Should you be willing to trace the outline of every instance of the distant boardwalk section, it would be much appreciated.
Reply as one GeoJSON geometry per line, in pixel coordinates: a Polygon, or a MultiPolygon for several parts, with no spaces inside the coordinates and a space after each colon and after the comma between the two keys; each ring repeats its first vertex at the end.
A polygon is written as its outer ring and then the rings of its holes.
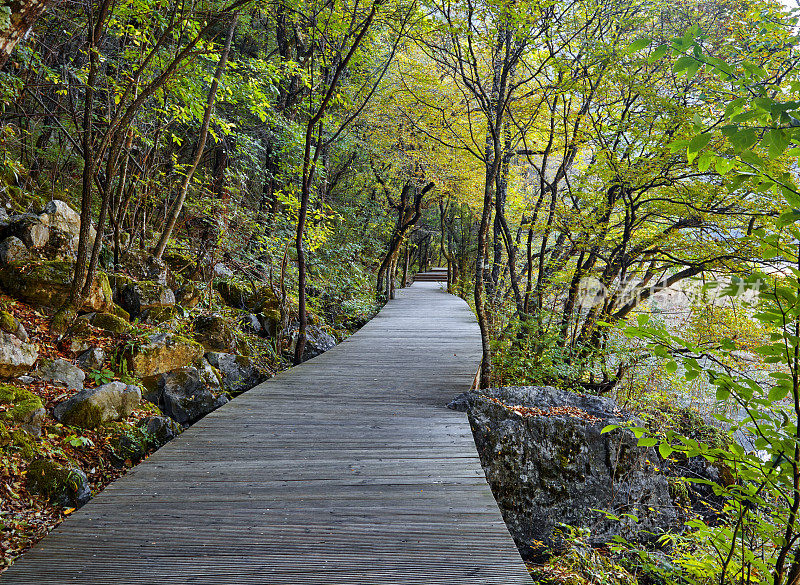
{"type": "Polygon", "coordinates": [[[439,282],[420,282],[403,291],[357,334],[319,357],[278,375],[207,416],[92,500],[0,576],[2,584],[207,584],[212,585],[333,584],[518,585],[532,582],[507,531],[482,472],[465,415],[445,409],[445,404],[471,384],[480,356],[479,330],[465,302],[442,291],[439,282]]]}

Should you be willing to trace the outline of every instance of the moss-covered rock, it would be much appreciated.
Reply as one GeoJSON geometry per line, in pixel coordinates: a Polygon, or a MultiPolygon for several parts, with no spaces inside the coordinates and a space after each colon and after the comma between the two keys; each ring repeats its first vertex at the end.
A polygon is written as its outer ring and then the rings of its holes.
{"type": "Polygon", "coordinates": [[[143,312],[154,308],[171,306],[175,304],[175,297],[173,291],[166,286],[154,281],[140,281],[127,285],[119,294],[118,301],[121,307],[128,312],[132,318],[136,318],[142,315],[143,312]]]}
{"type": "Polygon", "coordinates": [[[192,282],[186,282],[176,291],[176,302],[181,306],[187,309],[195,308],[202,298],[201,290],[192,282]]]}
{"type": "MultiPolygon", "coordinates": [[[[35,262],[15,262],[0,269],[0,284],[11,296],[37,307],[57,308],[63,305],[68,298],[73,275],[73,262],[61,260],[43,260],[35,262]]],[[[85,310],[102,311],[109,310],[113,304],[112,293],[108,278],[104,273],[99,272],[95,274],[89,294],[81,308],[85,310]]]]}
{"type": "Polygon", "coordinates": [[[5,384],[0,384],[0,404],[9,405],[9,409],[4,412],[0,413],[0,420],[8,421],[20,426],[24,430],[36,436],[40,435],[43,422],[46,414],[41,399],[29,390],[5,384]]]}
{"type": "Polygon", "coordinates": [[[145,457],[148,451],[155,446],[153,441],[145,429],[125,423],[117,423],[109,426],[110,433],[109,444],[113,461],[119,465],[125,465],[129,466],[135,464],[145,457]]]}
{"type": "Polygon", "coordinates": [[[172,306],[160,307],[155,307],[149,310],[143,315],[147,323],[158,324],[167,322],[173,320],[181,314],[181,309],[173,305],[172,306]]]}
{"type": "Polygon", "coordinates": [[[83,317],[93,326],[102,329],[107,332],[117,334],[121,334],[129,332],[132,329],[130,323],[111,313],[105,312],[100,313],[92,313],[83,317]]]}
{"type": "Polygon", "coordinates": [[[46,459],[40,459],[31,463],[26,474],[26,485],[29,490],[47,497],[53,504],[65,507],[79,507],[88,502],[91,496],[91,491],[87,477],[82,471],[76,468],[68,468],[46,459]]]}
{"type": "Polygon", "coordinates": [[[130,321],[131,318],[129,313],[124,309],[118,305],[119,304],[114,303],[110,311],[110,313],[117,317],[126,321],[130,321]]]}
{"type": "Polygon", "coordinates": [[[277,313],[277,319],[280,320],[280,302],[271,286],[263,286],[252,294],[248,301],[248,307],[252,312],[257,313],[273,314],[277,313]]]}
{"type": "Polygon", "coordinates": [[[160,447],[182,432],[182,426],[169,417],[159,416],[151,416],[143,418],[139,422],[139,428],[145,432],[151,445],[156,448],[160,447]]]}
{"type": "Polygon", "coordinates": [[[196,271],[196,264],[189,255],[179,251],[172,250],[166,252],[163,257],[164,262],[168,266],[170,270],[176,274],[186,276],[190,275],[196,271]]]}
{"type": "Polygon", "coordinates": [[[121,419],[130,415],[138,405],[141,399],[141,391],[137,386],[127,385],[117,380],[100,386],[96,388],[83,390],[67,400],[58,404],[53,410],[54,417],[64,424],[85,428],[95,428],[107,422],[121,419]]]}
{"type": "Polygon", "coordinates": [[[233,328],[226,318],[218,314],[198,316],[193,322],[194,336],[196,340],[202,344],[204,348],[208,351],[230,352],[235,346],[236,339],[233,328]]]}
{"type": "Polygon", "coordinates": [[[144,378],[168,372],[183,367],[200,359],[204,353],[204,349],[201,344],[174,333],[158,333],[148,337],[145,342],[127,355],[128,369],[132,374],[140,378],[144,378]]]}
{"type": "Polygon", "coordinates": [[[246,309],[253,293],[252,289],[249,286],[231,278],[221,278],[214,281],[214,289],[218,292],[225,303],[231,307],[241,309],[246,309]]]}
{"type": "Polygon", "coordinates": [[[135,282],[135,279],[126,274],[114,272],[108,274],[109,281],[114,297],[114,301],[118,300],[120,294],[123,289],[135,282]]]}

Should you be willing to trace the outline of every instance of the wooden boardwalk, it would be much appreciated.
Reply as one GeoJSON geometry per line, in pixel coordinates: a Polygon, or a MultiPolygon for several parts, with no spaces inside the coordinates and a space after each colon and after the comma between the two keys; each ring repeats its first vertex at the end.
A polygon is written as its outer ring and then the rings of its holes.
{"type": "Polygon", "coordinates": [[[445,409],[446,402],[469,387],[479,362],[479,330],[465,303],[443,292],[438,283],[419,283],[403,291],[357,334],[319,357],[278,375],[209,415],[94,498],[0,576],[3,584],[236,584],[493,584],[514,585],[531,583],[484,478],[465,415],[445,409]]]}

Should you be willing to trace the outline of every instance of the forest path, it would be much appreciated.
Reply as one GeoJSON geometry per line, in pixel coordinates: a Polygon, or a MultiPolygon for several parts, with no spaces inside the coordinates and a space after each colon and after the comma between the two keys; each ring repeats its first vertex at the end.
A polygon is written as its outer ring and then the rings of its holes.
{"type": "Polygon", "coordinates": [[[0,579],[5,584],[237,584],[481,584],[526,585],[532,582],[508,533],[483,474],[465,415],[446,409],[445,404],[469,387],[480,360],[479,329],[465,302],[442,291],[439,283],[419,283],[401,291],[367,326],[335,348],[260,385],[213,412],[106,489],[23,556],[0,579]]]}

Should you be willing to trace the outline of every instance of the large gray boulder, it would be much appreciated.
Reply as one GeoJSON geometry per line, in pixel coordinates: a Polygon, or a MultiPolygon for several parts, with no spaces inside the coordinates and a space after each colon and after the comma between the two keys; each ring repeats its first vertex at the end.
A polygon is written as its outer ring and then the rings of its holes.
{"type": "Polygon", "coordinates": [[[258,368],[250,358],[230,353],[208,352],[205,357],[209,364],[218,370],[222,378],[222,386],[233,395],[239,394],[255,386],[268,379],[269,375],[258,368]]]}
{"type": "Polygon", "coordinates": [[[16,335],[12,333],[8,333],[0,330],[0,377],[9,378],[19,376],[29,371],[33,366],[38,356],[38,352],[37,347],[33,344],[25,342],[16,335]]]}
{"type": "MultiPolygon", "coordinates": [[[[309,325],[306,331],[306,340],[302,356],[302,361],[306,361],[315,357],[334,347],[337,344],[335,338],[318,326],[314,325],[309,325]]],[[[298,338],[298,334],[296,331],[293,335],[289,353],[294,354],[298,338]]]]}
{"type": "Polygon", "coordinates": [[[122,419],[130,415],[140,402],[141,398],[141,391],[137,386],[127,385],[117,380],[92,389],[84,389],[71,398],[55,406],[53,414],[56,419],[65,424],[85,428],[95,428],[106,422],[122,419]]]}
{"type": "Polygon", "coordinates": [[[157,376],[145,381],[149,391],[144,397],[158,406],[162,412],[177,422],[183,424],[191,424],[214,410],[229,401],[223,394],[216,398],[202,380],[199,371],[193,367],[184,367],[157,376]]]}
{"type": "MultiPolygon", "coordinates": [[[[44,208],[43,212],[38,218],[49,226],[49,237],[46,250],[53,257],[65,259],[70,259],[76,257],[81,224],[80,214],[62,200],[51,200],[44,208]]],[[[92,246],[96,235],[94,227],[90,226],[88,245],[92,246]]]]}
{"type": "Polygon", "coordinates": [[[44,361],[33,375],[41,380],[51,382],[62,385],[71,390],[80,390],[84,387],[85,374],[82,370],[64,359],[56,359],[44,361]]]}
{"type": "Polygon", "coordinates": [[[539,560],[560,549],[562,542],[556,528],[561,523],[590,530],[589,543],[596,546],[608,543],[616,534],[633,541],[652,541],[661,533],[679,526],[680,520],[670,496],[667,479],[653,464],[659,460],[652,449],[639,447],[633,433],[620,429],[603,435],[600,431],[609,424],[624,424],[633,418],[619,409],[612,400],[593,396],[585,396],[549,387],[519,387],[494,389],[471,393],[453,402],[453,408],[466,409],[483,467],[506,522],[524,558],[539,560]],[[610,520],[599,509],[622,517],[622,521],[610,520]],[[637,523],[622,513],[639,517],[637,523]]]}

